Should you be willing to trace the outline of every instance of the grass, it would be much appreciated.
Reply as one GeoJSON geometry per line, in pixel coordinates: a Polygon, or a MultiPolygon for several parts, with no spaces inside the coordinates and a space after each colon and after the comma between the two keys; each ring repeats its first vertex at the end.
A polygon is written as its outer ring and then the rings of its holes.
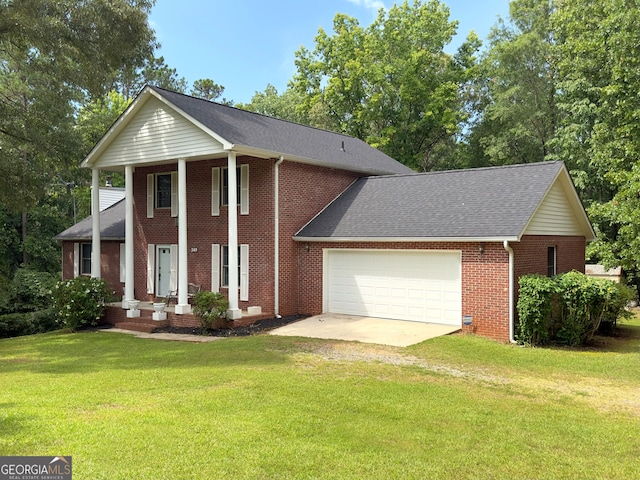
{"type": "Polygon", "coordinates": [[[598,349],[532,349],[503,345],[473,336],[445,336],[405,349],[342,342],[263,336],[230,339],[204,344],[154,341],[105,332],[46,334],[0,341],[0,455],[73,455],[74,479],[314,478],[491,479],[610,479],[639,478],[640,424],[640,321],[625,324],[622,337],[598,340],[598,349]]]}

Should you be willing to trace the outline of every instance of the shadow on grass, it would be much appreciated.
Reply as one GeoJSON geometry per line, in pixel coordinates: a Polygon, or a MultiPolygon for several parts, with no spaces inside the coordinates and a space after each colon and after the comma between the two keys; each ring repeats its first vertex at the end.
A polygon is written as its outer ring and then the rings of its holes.
{"type": "Polygon", "coordinates": [[[640,350],[640,326],[621,323],[614,330],[610,336],[601,336],[597,335],[589,342],[587,346],[581,349],[592,351],[623,353],[638,353],[640,350]]]}
{"type": "Polygon", "coordinates": [[[96,331],[75,332],[59,331],[50,333],[0,340],[0,370],[7,372],[24,371],[52,374],[88,373],[109,370],[150,370],[179,368],[188,371],[189,367],[200,368],[204,366],[213,368],[235,366],[259,366],[281,364],[289,361],[287,355],[268,348],[268,344],[274,341],[271,337],[263,336],[231,338],[209,343],[195,343],[164,341],[137,338],[129,335],[96,331]]]}
{"type": "Polygon", "coordinates": [[[6,438],[17,435],[22,431],[28,428],[30,428],[26,426],[31,418],[25,415],[16,415],[15,410],[18,405],[15,403],[0,403],[0,432],[1,436],[6,438]],[[13,413],[6,413],[11,412],[13,413]]]}

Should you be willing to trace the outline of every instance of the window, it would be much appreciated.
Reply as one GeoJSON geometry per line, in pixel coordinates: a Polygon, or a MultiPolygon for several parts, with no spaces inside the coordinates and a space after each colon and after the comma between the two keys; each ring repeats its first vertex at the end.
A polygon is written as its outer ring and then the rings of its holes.
{"type": "Polygon", "coordinates": [[[172,218],[178,216],[177,172],[175,172],[157,174],[151,173],[147,175],[147,218],[154,218],[155,213],[155,209],[170,209],[172,218]]]}
{"type": "MultiPolygon", "coordinates": [[[[229,249],[227,245],[223,245],[222,247],[221,278],[221,286],[228,287],[229,283],[229,249]]],[[[238,281],[240,281],[241,269],[241,262],[242,264],[241,255],[241,248],[242,247],[238,246],[238,281]]]]}
{"type": "Polygon", "coordinates": [[[157,208],[171,208],[172,182],[171,174],[157,174],[156,177],[156,199],[155,203],[157,208]]]}
{"type": "MultiPolygon", "coordinates": [[[[220,205],[228,206],[228,167],[213,167],[211,179],[211,215],[216,216],[220,215],[220,205]]],[[[249,164],[242,164],[236,167],[236,204],[240,206],[240,215],[249,215],[249,164]]]]}
{"type": "Polygon", "coordinates": [[[80,275],[91,275],[91,268],[92,260],[91,262],[92,250],[92,245],[89,243],[84,243],[80,245],[80,275]]]}
{"type": "MultiPolygon", "coordinates": [[[[222,170],[222,192],[221,205],[228,205],[228,168],[224,167],[222,170]]],[[[236,169],[236,194],[237,199],[236,204],[240,205],[241,201],[241,169],[239,165],[236,169]]]]}
{"type": "Polygon", "coordinates": [[[547,252],[547,276],[550,277],[556,275],[556,246],[551,246],[553,247],[548,247],[547,252]]]}
{"type": "MultiPolygon", "coordinates": [[[[229,251],[228,246],[216,244],[212,244],[212,291],[219,291],[219,287],[228,287],[229,279],[229,251]]],[[[249,245],[241,243],[238,247],[238,277],[239,297],[240,301],[249,301],[249,245]]]]}

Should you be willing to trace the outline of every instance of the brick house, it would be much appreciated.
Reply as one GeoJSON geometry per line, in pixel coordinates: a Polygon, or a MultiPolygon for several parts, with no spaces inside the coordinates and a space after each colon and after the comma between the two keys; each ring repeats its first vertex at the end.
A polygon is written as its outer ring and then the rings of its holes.
{"type": "MultiPolygon", "coordinates": [[[[229,317],[238,320],[249,307],[257,306],[267,315],[332,312],[458,325],[467,330],[507,342],[512,335],[517,278],[525,273],[553,273],[584,268],[585,243],[595,236],[564,164],[548,162],[517,166],[419,174],[354,138],[256,114],[147,86],[83,161],[83,166],[92,169],[95,193],[100,170],[124,171],[126,184],[124,261],[118,263],[124,270],[123,307],[126,311],[133,300],[149,301],[177,289],[176,324],[189,324],[188,283],[226,294],[230,303],[229,317]]],[[[92,275],[98,276],[108,263],[101,249],[102,219],[102,215],[92,217],[92,275]]],[[[70,276],[68,258],[63,275],[70,276]]]]}

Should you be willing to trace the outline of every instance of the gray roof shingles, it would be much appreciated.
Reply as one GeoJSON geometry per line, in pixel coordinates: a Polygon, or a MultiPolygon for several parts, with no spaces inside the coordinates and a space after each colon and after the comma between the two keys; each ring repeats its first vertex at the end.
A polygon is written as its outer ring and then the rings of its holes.
{"type": "Polygon", "coordinates": [[[399,174],[412,173],[411,169],[362,141],[350,136],[303,125],[239,109],[155,87],[149,87],[172,104],[232,144],[268,151],[278,155],[291,156],[330,166],[375,174],[399,174]]]}
{"type": "MultiPolygon", "coordinates": [[[[123,199],[100,213],[100,227],[102,240],[124,240],[125,236],[125,200],[123,199]]],[[[90,241],[92,238],[92,216],[89,216],[56,236],[54,240],[63,241],[90,241]]]]}
{"type": "Polygon", "coordinates": [[[483,168],[418,174],[360,178],[324,210],[297,233],[296,238],[477,238],[513,238],[521,235],[533,214],[560,171],[564,167],[562,162],[543,162],[521,165],[483,168]]]}

